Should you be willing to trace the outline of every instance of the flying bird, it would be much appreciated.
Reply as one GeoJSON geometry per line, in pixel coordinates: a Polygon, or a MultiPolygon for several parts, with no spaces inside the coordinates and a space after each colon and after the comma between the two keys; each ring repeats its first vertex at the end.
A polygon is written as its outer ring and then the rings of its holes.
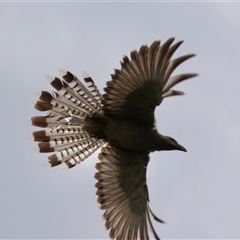
{"type": "Polygon", "coordinates": [[[154,114],[155,108],[160,105],[165,97],[185,94],[181,91],[171,89],[177,84],[184,80],[194,77],[196,73],[187,73],[171,76],[178,65],[196,55],[190,54],[171,59],[174,53],[183,41],[173,44],[175,38],[170,38],[163,44],[159,41],[154,41],[150,46],[144,45],[140,47],[139,51],[134,50],[130,53],[130,57],[124,56],[122,60],[120,69],[115,69],[110,81],[106,82],[105,94],[101,94],[91,77],[83,72],[84,84],[69,71],[60,70],[63,79],[48,77],[50,84],[57,90],[52,92],[42,91],[35,105],[35,109],[48,112],[46,116],[36,116],[31,118],[32,124],[45,129],[33,132],[34,141],[38,142],[39,152],[54,152],[48,158],[48,164],[53,167],[64,163],[70,169],[83,161],[100,148],[102,148],[98,156],[100,161],[96,165],[97,172],[95,176],[99,207],[104,210],[105,225],[109,232],[110,239],[149,239],[149,230],[153,233],[155,239],[159,239],[151,220],[152,218],[161,223],[165,223],[153,213],[149,206],[149,197],[146,179],[146,173],[150,152],[166,150],[174,150],[187,151],[177,141],[170,137],[162,135],[157,131],[154,114]]]}

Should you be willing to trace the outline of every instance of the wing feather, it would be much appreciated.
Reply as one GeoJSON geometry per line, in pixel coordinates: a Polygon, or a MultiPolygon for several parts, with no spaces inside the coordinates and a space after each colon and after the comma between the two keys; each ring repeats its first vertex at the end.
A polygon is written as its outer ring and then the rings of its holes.
{"type": "Polygon", "coordinates": [[[156,239],[159,239],[152,225],[150,217],[151,215],[156,220],[163,223],[163,221],[159,219],[153,214],[148,205],[148,194],[146,182],[146,168],[150,157],[144,153],[136,153],[121,149],[117,149],[109,145],[103,147],[99,156],[100,163],[95,164],[98,171],[95,175],[95,177],[98,181],[95,186],[97,187],[98,203],[99,201],[101,209],[105,209],[104,217],[106,221],[105,225],[110,231],[109,236],[114,239],[149,239],[148,231],[152,231],[156,239]]]}
{"type": "Polygon", "coordinates": [[[130,54],[130,59],[126,56],[124,56],[121,62],[121,69],[115,69],[115,73],[111,75],[113,79],[107,83],[107,87],[104,89],[106,93],[103,96],[102,105],[103,103],[103,109],[106,115],[110,115],[118,117],[132,117],[149,124],[154,125],[154,113],[155,107],[159,105],[165,97],[184,94],[183,92],[171,89],[174,86],[184,80],[188,79],[197,75],[198,74],[181,74],[174,77],[170,77],[172,73],[177,67],[180,64],[186,60],[196,55],[190,54],[171,60],[172,56],[178,48],[184,41],[180,41],[172,45],[174,38],[171,38],[161,45],[160,41],[153,42],[150,46],[144,45],[140,47],[139,51],[134,50],[130,54]]]}

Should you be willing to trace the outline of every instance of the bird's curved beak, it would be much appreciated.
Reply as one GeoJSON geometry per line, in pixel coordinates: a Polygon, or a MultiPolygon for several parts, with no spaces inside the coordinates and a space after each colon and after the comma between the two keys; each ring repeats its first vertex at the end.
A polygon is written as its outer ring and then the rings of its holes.
{"type": "Polygon", "coordinates": [[[177,143],[175,146],[176,146],[176,150],[178,150],[182,151],[187,152],[186,148],[185,148],[181,145],[177,143]]]}

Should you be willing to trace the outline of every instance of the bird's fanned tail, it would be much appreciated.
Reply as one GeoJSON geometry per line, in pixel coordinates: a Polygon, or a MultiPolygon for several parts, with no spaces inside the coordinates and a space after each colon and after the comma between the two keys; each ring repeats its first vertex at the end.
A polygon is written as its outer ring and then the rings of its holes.
{"type": "Polygon", "coordinates": [[[45,128],[47,129],[33,132],[34,141],[39,142],[38,147],[40,152],[56,152],[48,158],[50,166],[55,166],[64,163],[70,168],[81,162],[87,158],[105,143],[104,141],[93,136],[89,131],[91,127],[85,119],[94,114],[103,114],[101,102],[102,97],[99,91],[93,81],[88,75],[84,74],[84,79],[87,86],[86,88],[74,75],[69,72],[62,72],[64,81],[57,78],[48,78],[51,84],[57,91],[51,93],[44,91],[40,92],[39,100],[35,103],[35,108],[40,111],[49,111],[47,116],[36,116],[31,118],[32,122],[32,125],[45,128]]]}

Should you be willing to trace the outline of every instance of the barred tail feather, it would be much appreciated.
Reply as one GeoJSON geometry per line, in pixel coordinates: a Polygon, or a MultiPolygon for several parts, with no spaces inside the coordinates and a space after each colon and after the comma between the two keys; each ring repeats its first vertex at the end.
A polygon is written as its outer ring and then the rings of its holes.
{"type": "Polygon", "coordinates": [[[101,102],[102,96],[90,76],[84,73],[84,79],[86,86],[71,73],[62,70],[60,71],[64,80],[57,78],[47,77],[51,84],[58,92],[52,92],[42,91],[39,95],[39,99],[35,105],[35,109],[42,111],[48,111],[47,116],[35,116],[31,118],[33,127],[34,126],[42,127],[47,129],[33,132],[34,141],[39,142],[38,145],[39,152],[54,152],[54,154],[48,157],[49,163],[51,167],[64,163],[70,168],[78,164],[87,158],[98,149],[105,144],[104,140],[96,138],[90,134],[91,127],[85,119],[97,113],[101,115],[103,114],[101,102]]]}
{"type": "Polygon", "coordinates": [[[50,165],[52,166],[56,166],[60,164],[64,163],[69,167],[67,168],[71,168],[75,166],[83,161],[91,155],[98,149],[106,143],[102,140],[94,139],[89,139],[91,140],[85,142],[85,144],[79,143],[81,144],[73,144],[61,150],[59,150],[54,154],[48,157],[50,165]]]}

